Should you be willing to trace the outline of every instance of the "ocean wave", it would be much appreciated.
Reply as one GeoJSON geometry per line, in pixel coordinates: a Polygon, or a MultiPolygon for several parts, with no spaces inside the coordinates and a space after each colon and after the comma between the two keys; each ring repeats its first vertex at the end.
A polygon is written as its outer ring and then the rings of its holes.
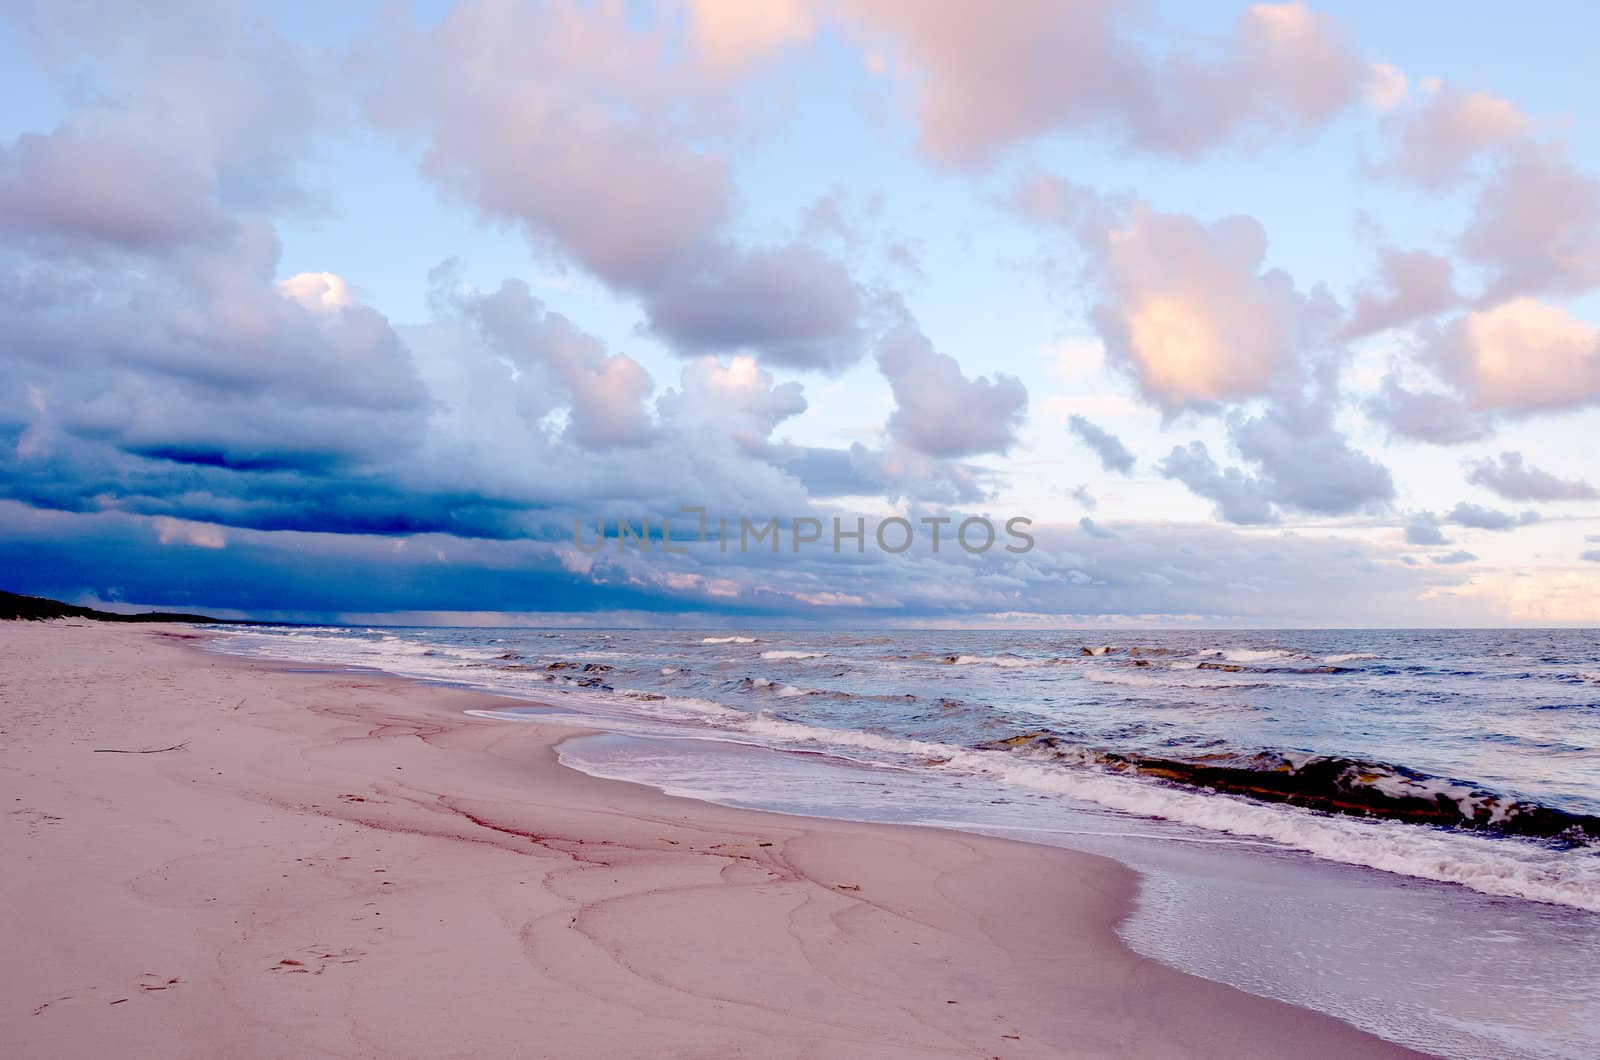
{"type": "Polygon", "coordinates": [[[1095,683],[1127,686],[1156,692],[1163,688],[1250,690],[1274,687],[1273,683],[1266,681],[1242,681],[1217,678],[1186,678],[1173,675],[1196,672],[1194,669],[1185,670],[1180,668],[1162,669],[1129,667],[1124,669],[1087,669],[1081,672],[1081,678],[1095,683]]]}
{"type": "Polygon", "coordinates": [[[1045,731],[1034,731],[989,744],[985,748],[1038,753],[1073,764],[1090,764],[1113,770],[1262,801],[1286,803],[1328,813],[1391,819],[1405,822],[1583,844],[1600,839],[1600,817],[1576,814],[1498,792],[1468,782],[1429,775],[1398,765],[1304,752],[1269,750],[1240,753],[1223,752],[1188,760],[1088,749],[1045,731]]]}
{"type": "Polygon", "coordinates": [[[746,693],[756,692],[774,695],[779,698],[808,698],[849,699],[854,698],[848,693],[829,690],[804,688],[765,677],[744,677],[730,687],[735,691],[746,693]]]}
{"type": "Polygon", "coordinates": [[[1199,790],[1116,771],[1062,768],[1063,760],[1078,759],[1078,765],[1099,765],[1103,754],[1080,748],[1061,748],[1061,754],[1043,758],[872,733],[812,727],[763,714],[745,718],[737,728],[768,743],[821,744],[837,750],[870,751],[904,757],[926,766],[953,769],[1006,784],[1078,799],[1139,816],[1159,818],[1229,835],[1265,839],[1327,859],[1470,888],[1484,893],[1557,904],[1600,912],[1600,858],[1578,857],[1526,839],[1422,827],[1402,820],[1346,817],[1287,803],[1261,802],[1214,790],[1199,790]]]}
{"type": "Polygon", "coordinates": [[[1272,648],[1270,649],[1218,649],[1197,653],[1203,657],[1216,658],[1235,663],[1257,663],[1280,659],[1304,658],[1297,653],[1284,649],[1272,648]]]}
{"type": "Polygon", "coordinates": [[[1029,658],[1013,655],[962,655],[942,656],[942,662],[956,666],[987,665],[1005,668],[1029,668],[1044,665],[1046,661],[1041,659],[1029,658]]]}
{"type": "Polygon", "coordinates": [[[700,643],[706,645],[729,644],[743,644],[756,643],[758,638],[741,636],[728,636],[724,637],[705,637],[701,639],[700,643]]]}
{"type": "Polygon", "coordinates": [[[799,660],[820,658],[825,657],[825,653],[793,650],[775,650],[762,652],[760,657],[765,660],[799,660]]]}

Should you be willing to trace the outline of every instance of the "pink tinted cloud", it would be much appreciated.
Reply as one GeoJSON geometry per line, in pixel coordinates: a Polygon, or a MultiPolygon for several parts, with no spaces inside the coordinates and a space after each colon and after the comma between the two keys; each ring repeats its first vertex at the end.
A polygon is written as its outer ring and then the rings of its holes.
{"type": "Polygon", "coordinates": [[[1141,203],[1124,224],[1107,232],[1101,271],[1102,299],[1093,313],[1109,351],[1136,380],[1146,394],[1170,412],[1186,406],[1244,399],[1266,393],[1288,358],[1300,300],[1289,276],[1278,270],[1262,270],[1267,237],[1259,224],[1249,217],[1229,217],[1207,226],[1187,216],[1157,213],[1141,203]]]}
{"type": "Polygon", "coordinates": [[[1358,338],[1393,328],[1402,327],[1450,308],[1459,301],[1453,286],[1454,268],[1447,259],[1425,251],[1402,251],[1386,248],[1380,252],[1378,276],[1354,292],[1350,316],[1343,333],[1346,338],[1358,338]]]}
{"type": "Polygon", "coordinates": [[[1470,312],[1433,337],[1426,352],[1442,375],[1459,387],[1471,409],[1516,415],[1583,406],[1600,402],[1600,329],[1572,316],[1564,308],[1530,298],[1519,298],[1486,310],[1470,312]]]}
{"type": "Polygon", "coordinates": [[[1218,39],[1186,44],[1158,56],[1142,45],[1127,25],[1129,6],[1109,0],[1013,0],[1000,4],[906,0],[780,0],[760,5],[715,0],[688,0],[688,41],[700,69],[715,78],[748,71],[778,51],[809,41],[824,24],[835,25],[862,47],[867,69],[907,92],[918,124],[918,143],[929,159],[946,166],[986,164],[1010,146],[1042,135],[1103,130],[1116,140],[1155,152],[1197,157],[1227,142],[1314,131],[1368,92],[1393,97],[1396,71],[1362,61],[1342,24],[1300,2],[1252,4],[1218,39]]]}
{"type": "Polygon", "coordinates": [[[1531,132],[1532,121],[1513,103],[1485,91],[1469,92],[1453,84],[1434,88],[1415,106],[1392,113],[1383,123],[1390,145],[1390,157],[1378,165],[1377,170],[1430,188],[1439,188],[1457,179],[1480,153],[1510,146],[1531,132]]]}

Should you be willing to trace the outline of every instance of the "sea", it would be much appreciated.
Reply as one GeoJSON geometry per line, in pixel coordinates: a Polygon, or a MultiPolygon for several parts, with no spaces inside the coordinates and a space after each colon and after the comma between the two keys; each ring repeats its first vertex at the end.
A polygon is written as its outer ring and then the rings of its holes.
{"type": "Polygon", "coordinates": [[[778,812],[958,829],[1109,855],[1142,874],[1137,906],[1120,931],[1138,952],[1191,973],[1331,1014],[1387,1038],[1443,1057],[1600,1057],[1600,630],[1152,631],[1148,632],[675,630],[226,626],[215,650],[300,663],[364,668],[500,694],[503,706],[473,712],[512,725],[534,720],[578,725],[599,732],[563,744],[562,761],[589,774],[646,783],[673,794],[778,812]]]}

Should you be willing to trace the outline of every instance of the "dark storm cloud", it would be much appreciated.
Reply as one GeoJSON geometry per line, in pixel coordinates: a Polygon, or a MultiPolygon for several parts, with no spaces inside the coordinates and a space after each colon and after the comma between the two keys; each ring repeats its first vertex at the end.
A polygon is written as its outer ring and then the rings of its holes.
{"type": "Polygon", "coordinates": [[[1348,621],[1360,614],[1403,614],[1419,593],[1446,575],[1386,562],[1383,551],[1302,535],[1247,535],[1219,527],[1121,523],[1114,538],[1089,535],[1074,527],[1034,527],[1038,545],[1025,555],[971,555],[949,545],[933,555],[924,534],[913,553],[719,553],[715,544],[693,545],[687,557],[607,548],[588,556],[561,542],[466,540],[442,533],[395,539],[362,534],[276,533],[166,523],[122,512],[51,513],[0,500],[0,565],[16,574],[11,589],[73,599],[119,600],[149,606],[226,610],[314,620],[381,611],[486,611],[603,616],[617,611],[678,621],[685,612],[800,622],[953,620],[988,615],[1140,616],[1182,621],[1348,621]]]}

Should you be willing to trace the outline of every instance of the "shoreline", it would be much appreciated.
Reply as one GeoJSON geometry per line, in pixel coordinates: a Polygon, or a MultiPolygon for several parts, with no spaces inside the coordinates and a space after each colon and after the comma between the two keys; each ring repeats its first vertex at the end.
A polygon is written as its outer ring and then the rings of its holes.
{"type": "Polygon", "coordinates": [[[585,730],[474,718],[462,711],[505,699],[377,674],[315,670],[198,651],[195,630],[9,623],[0,628],[7,849],[19,853],[3,883],[6,960],[0,1030],[21,1055],[234,1056],[645,1055],[746,1056],[1417,1055],[1330,1017],[1189,975],[1133,953],[1115,931],[1132,906],[1136,873],[1100,856],[927,827],[859,823],[721,807],[562,766],[555,747],[585,730]]]}

